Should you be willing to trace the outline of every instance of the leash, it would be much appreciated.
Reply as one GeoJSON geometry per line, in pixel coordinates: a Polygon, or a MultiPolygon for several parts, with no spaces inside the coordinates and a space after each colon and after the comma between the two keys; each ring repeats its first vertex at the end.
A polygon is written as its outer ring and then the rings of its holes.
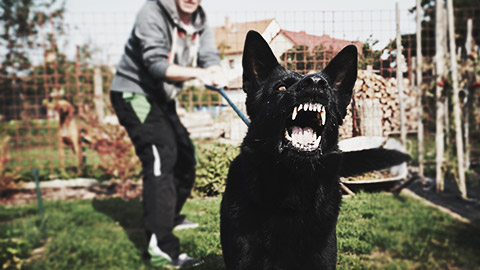
{"type": "Polygon", "coordinates": [[[205,87],[209,89],[220,93],[225,99],[237,114],[243,121],[248,127],[250,123],[250,122],[246,117],[238,108],[230,99],[225,92],[223,87],[221,88],[206,84],[205,87]]]}

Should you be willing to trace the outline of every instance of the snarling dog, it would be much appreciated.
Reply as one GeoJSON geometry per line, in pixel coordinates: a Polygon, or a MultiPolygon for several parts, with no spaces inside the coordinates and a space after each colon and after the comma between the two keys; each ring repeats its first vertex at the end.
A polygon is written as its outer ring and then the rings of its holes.
{"type": "Polygon", "coordinates": [[[342,122],[349,104],[357,74],[357,48],[352,45],[346,47],[333,58],[323,71],[303,76],[295,72],[287,70],[278,63],[270,48],[260,34],[250,31],[247,36],[243,56],[243,87],[247,95],[246,106],[251,123],[241,146],[241,152],[232,163],[229,172],[226,189],[221,204],[221,241],[226,269],[332,269],[336,267],[337,250],[336,239],[336,226],[341,200],[339,177],[354,175],[399,164],[409,159],[408,155],[393,150],[375,149],[342,153],[338,148],[338,128],[342,122]]]}

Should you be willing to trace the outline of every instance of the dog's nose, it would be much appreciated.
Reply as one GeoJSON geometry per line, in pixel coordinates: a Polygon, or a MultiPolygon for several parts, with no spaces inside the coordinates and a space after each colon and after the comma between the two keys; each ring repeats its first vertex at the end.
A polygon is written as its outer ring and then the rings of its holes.
{"type": "Polygon", "coordinates": [[[326,80],[321,76],[314,74],[313,75],[309,75],[303,78],[301,83],[302,87],[312,87],[316,86],[317,87],[321,87],[325,86],[326,82],[326,80]]]}

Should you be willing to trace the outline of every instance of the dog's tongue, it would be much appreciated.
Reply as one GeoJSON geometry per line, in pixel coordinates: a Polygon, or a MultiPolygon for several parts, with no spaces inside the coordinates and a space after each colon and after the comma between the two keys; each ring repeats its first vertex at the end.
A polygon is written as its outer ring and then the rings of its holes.
{"type": "Polygon", "coordinates": [[[304,128],[303,129],[297,126],[292,126],[291,136],[293,140],[305,145],[310,143],[314,143],[315,142],[316,138],[315,134],[312,128],[308,127],[304,128]]]}

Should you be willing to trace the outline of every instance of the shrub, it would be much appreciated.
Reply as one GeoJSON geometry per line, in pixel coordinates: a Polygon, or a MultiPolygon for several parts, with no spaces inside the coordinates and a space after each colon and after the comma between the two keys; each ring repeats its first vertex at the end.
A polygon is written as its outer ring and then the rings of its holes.
{"type": "Polygon", "coordinates": [[[204,143],[196,145],[198,159],[196,171],[196,181],[193,194],[197,196],[216,196],[224,192],[226,180],[230,164],[239,152],[239,148],[235,146],[216,143],[204,143]]]}
{"type": "Polygon", "coordinates": [[[140,162],[134,151],[133,145],[124,127],[118,124],[103,124],[96,120],[94,116],[86,119],[88,125],[86,138],[90,148],[97,152],[100,160],[100,164],[97,168],[112,179],[121,179],[117,186],[117,193],[124,199],[135,197],[139,195],[136,190],[132,191],[131,187],[140,177],[141,169],[140,162]]]}

